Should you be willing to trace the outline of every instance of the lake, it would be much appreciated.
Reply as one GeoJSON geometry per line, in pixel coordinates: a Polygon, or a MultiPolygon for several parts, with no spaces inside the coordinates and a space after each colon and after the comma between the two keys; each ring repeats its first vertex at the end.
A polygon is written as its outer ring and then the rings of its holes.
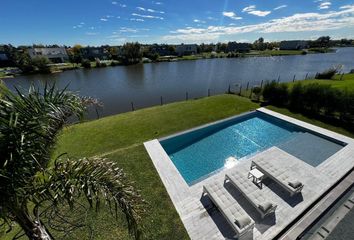
{"type": "MultiPolygon", "coordinates": [[[[6,79],[5,83],[11,88],[15,85],[27,90],[31,82],[38,86],[43,86],[43,82],[55,83],[61,89],[69,84],[69,89],[82,95],[97,98],[105,105],[98,111],[100,116],[107,116],[132,110],[132,101],[135,109],[161,104],[161,95],[163,103],[185,100],[187,91],[189,99],[207,96],[209,90],[211,95],[219,94],[226,92],[229,86],[233,89],[239,89],[241,84],[244,88],[249,81],[249,86],[259,85],[262,80],[269,80],[292,81],[295,75],[295,79],[304,79],[306,75],[312,76],[333,66],[339,64],[343,65],[342,72],[347,72],[354,68],[354,48],[339,48],[336,52],[323,54],[314,54],[291,56],[257,57],[237,58],[205,59],[193,61],[186,61],[140,64],[132,66],[121,66],[93,69],[79,69],[56,74],[20,76],[12,79],[6,79]]],[[[89,118],[96,118],[96,111],[90,111],[89,118]]]]}

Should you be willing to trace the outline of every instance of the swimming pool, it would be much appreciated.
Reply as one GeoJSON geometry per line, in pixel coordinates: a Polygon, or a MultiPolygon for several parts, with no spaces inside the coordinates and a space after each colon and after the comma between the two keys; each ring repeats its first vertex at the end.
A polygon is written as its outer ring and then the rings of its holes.
{"type": "Polygon", "coordinates": [[[197,182],[225,168],[232,167],[247,157],[264,150],[270,147],[275,146],[304,161],[313,166],[317,166],[329,157],[344,147],[344,143],[316,134],[298,126],[282,120],[260,112],[254,112],[213,124],[177,135],[159,140],[162,146],[188,185],[192,185],[197,182]]]}

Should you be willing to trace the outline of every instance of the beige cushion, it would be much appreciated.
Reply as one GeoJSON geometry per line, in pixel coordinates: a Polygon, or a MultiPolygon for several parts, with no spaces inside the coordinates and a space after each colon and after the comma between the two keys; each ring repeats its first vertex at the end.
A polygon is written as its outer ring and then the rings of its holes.
{"type": "Polygon", "coordinates": [[[245,227],[246,226],[251,223],[251,219],[249,217],[245,216],[241,216],[235,219],[235,221],[236,225],[241,229],[245,227]]]}
{"type": "Polygon", "coordinates": [[[295,189],[296,189],[302,186],[302,183],[298,181],[289,181],[288,184],[290,186],[295,189]]]}
{"type": "Polygon", "coordinates": [[[267,212],[271,207],[272,209],[273,204],[272,206],[272,203],[268,202],[265,202],[258,205],[258,206],[263,212],[267,212]]]}

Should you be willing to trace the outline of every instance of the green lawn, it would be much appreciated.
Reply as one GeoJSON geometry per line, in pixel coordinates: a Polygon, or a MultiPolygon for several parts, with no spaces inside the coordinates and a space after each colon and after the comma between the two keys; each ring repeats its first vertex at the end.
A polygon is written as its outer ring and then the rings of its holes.
{"type": "MultiPolygon", "coordinates": [[[[344,74],[343,77],[340,75],[336,75],[333,80],[318,80],[316,79],[304,80],[300,82],[304,84],[317,83],[324,84],[328,84],[334,87],[335,88],[342,90],[346,90],[353,91],[354,89],[354,74],[344,74]]],[[[294,85],[294,83],[288,83],[290,87],[294,85]]]]}

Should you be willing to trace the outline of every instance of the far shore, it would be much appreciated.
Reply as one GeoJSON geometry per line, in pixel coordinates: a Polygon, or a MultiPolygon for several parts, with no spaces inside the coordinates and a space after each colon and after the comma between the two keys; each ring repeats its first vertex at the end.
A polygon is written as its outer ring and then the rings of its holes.
{"type": "MultiPolygon", "coordinates": [[[[311,54],[326,53],[335,51],[335,49],[327,49],[322,52],[318,51],[292,50],[268,50],[260,51],[252,50],[246,53],[238,53],[230,54],[222,52],[214,54],[210,53],[204,53],[195,55],[183,56],[180,57],[176,56],[171,56],[159,57],[156,61],[152,61],[148,59],[143,58],[139,64],[153,63],[166,62],[187,61],[207,59],[230,58],[262,57],[283,56],[287,56],[302,55],[311,54]]],[[[76,64],[67,62],[69,63],[55,64],[52,65],[50,73],[43,73],[37,72],[24,74],[20,73],[6,73],[7,69],[17,70],[17,68],[9,67],[11,68],[0,68],[0,79],[4,79],[13,78],[17,76],[23,75],[40,74],[53,74],[60,73],[64,71],[74,70],[79,69],[85,69],[81,64],[76,64]]],[[[86,69],[107,67],[120,66],[126,66],[115,60],[102,60],[101,62],[106,64],[96,67],[95,61],[91,62],[91,67],[86,69]]]]}

